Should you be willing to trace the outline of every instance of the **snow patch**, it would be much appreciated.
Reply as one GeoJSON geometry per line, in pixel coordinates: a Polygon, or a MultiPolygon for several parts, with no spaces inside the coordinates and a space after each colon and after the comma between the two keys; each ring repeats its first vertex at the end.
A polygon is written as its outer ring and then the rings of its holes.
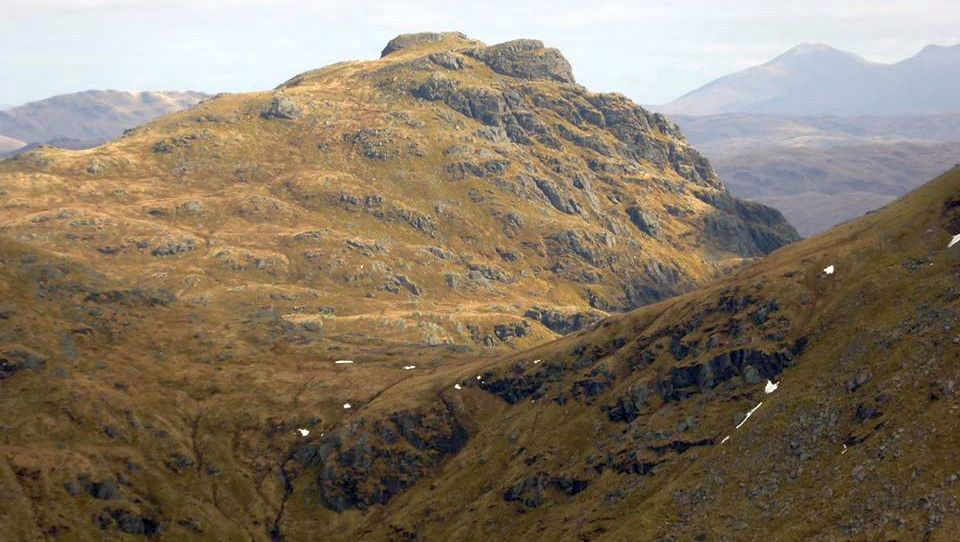
{"type": "Polygon", "coordinates": [[[340,365],[347,364],[352,364],[355,362],[351,360],[337,360],[333,363],[340,365]]]}
{"type": "Polygon", "coordinates": [[[949,243],[947,247],[948,248],[950,248],[957,244],[960,240],[960,234],[956,234],[958,235],[954,235],[952,239],[949,243]]]}
{"type": "Polygon", "coordinates": [[[842,455],[846,453],[848,449],[847,445],[845,444],[843,444],[843,447],[840,455],[842,455]]]}
{"type": "Polygon", "coordinates": [[[343,408],[348,410],[352,408],[352,405],[349,403],[345,403],[344,405],[343,403],[343,408]]]}
{"type": "Polygon", "coordinates": [[[455,384],[454,387],[456,390],[460,390],[463,388],[459,385],[461,384],[455,384]]]}
{"type": "Polygon", "coordinates": [[[301,428],[299,429],[297,429],[301,437],[307,437],[310,433],[309,429],[301,428]]]}
{"type": "Polygon", "coordinates": [[[403,370],[412,370],[416,368],[416,366],[414,365],[408,365],[403,367],[403,370]]]}
{"type": "Polygon", "coordinates": [[[823,269],[823,271],[826,275],[830,275],[834,274],[835,270],[835,265],[831,265],[823,269]]]}
{"type": "Polygon", "coordinates": [[[533,361],[533,365],[534,363],[535,365],[540,363],[542,361],[539,359],[533,361]]]}
{"type": "Polygon", "coordinates": [[[738,429],[745,424],[748,419],[752,416],[757,409],[759,409],[763,403],[761,400],[761,402],[757,404],[754,408],[747,412],[746,416],[744,418],[736,427],[736,429],[738,429]]]}
{"type": "Polygon", "coordinates": [[[765,393],[768,394],[772,393],[777,390],[779,386],[779,382],[775,383],[769,380],[768,379],[764,389],[765,393]]]}
{"type": "Polygon", "coordinates": [[[724,444],[725,442],[729,440],[730,436],[728,435],[721,440],[720,444],[724,444]]]}

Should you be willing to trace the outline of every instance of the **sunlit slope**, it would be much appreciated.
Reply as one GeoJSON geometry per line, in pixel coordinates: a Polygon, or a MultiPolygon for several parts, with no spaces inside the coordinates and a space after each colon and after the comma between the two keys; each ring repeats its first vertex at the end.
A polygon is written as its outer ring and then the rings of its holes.
{"type": "Polygon", "coordinates": [[[545,340],[580,316],[582,322],[681,293],[798,237],[777,211],[730,197],[706,160],[687,144],[673,124],[616,94],[594,94],[575,84],[567,61],[557,52],[529,39],[488,47],[457,34],[406,37],[380,61],[342,63],[300,75],[271,92],[218,96],[189,110],[162,118],[102,147],[80,153],[44,148],[0,165],[0,189],[5,191],[0,224],[2,234],[69,257],[138,285],[169,289],[190,302],[224,306],[265,303],[291,322],[324,328],[326,335],[351,335],[379,325],[382,338],[401,342],[497,345],[545,340]],[[545,328],[540,313],[556,316],[545,328]]]}

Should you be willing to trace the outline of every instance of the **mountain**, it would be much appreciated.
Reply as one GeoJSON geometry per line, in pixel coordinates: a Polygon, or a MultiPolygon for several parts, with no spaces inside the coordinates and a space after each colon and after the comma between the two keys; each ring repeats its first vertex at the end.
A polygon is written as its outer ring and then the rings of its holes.
{"type": "Polygon", "coordinates": [[[960,245],[947,246],[960,229],[960,168],[881,209],[820,236],[763,253],[794,237],[775,212],[731,197],[673,125],[614,94],[593,94],[576,85],[559,52],[528,40],[490,46],[450,33],[401,36],[389,43],[379,61],[341,63],[295,77],[272,92],[221,96],[144,126],[97,149],[78,151],[41,147],[0,163],[0,452],[0,531],[11,540],[587,540],[951,540],[960,524],[956,503],[960,334],[960,245]],[[628,313],[607,312],[660,299],[628,313]],[[734,268],[729,258],[754,260],[734,268]]]}
{"type": "Polygon", "coordinates": [[[0,172],[7,181],[6,236],[37,239],[41,245],[82,262],[200,302],[208,298],[243,298],[254,315],[266,301],[277,323],[311,336],[365,334],[371,325],[385,325],[378,338],[385,341],[496,345],[539,341],[612,312],[630,309],[680,293],[798,238],[778,211],[730,197],[706,160],[683,140],[675,125],[616,94],[595,94],[574,83],[567,60],[538,42],[520,41],[488,47],[455,33],[391,41],[394,50],[377,62],[344,63],[299,75],[271,92],[220,96],[137,129],[103,147],[79,153],[41,147],[4,163],[0,172]],[[251,290],[238,296],[233,289],[247,284],[251,290]],[[37,174],[41,184],[20,182],[37,174]]]}
{"type": "Polygon", "coordinates": [[[209,96],[198,92],[126,92],[110,90],[92,90],[57,96],[0,111],[0,134],[29,143],[42,144],[64,144],[68,148],[86,148],[98,145],[121,135],[124,131],[166,114],[190,107],[209,96]]]}
{"type": "Polygon", "coordinates": [[[855,55],[824,45],[805,44],[796,47],[766,63],[717,79],[657,109],[668,114],[703,115],[723,113],[761,113],[781,115],[891,115],[960,112],[960,99],[955,93],[944,91],[960,86],[960,45],[949,47],[930,45],[913,57],[894,64],[884,64],[869,62],[855,55]]]}
{"type": "MultiPolygon", "coordinates": [[[[271,288],[251,296],[252,283],[193,297],[130,277],[111,265],[92,268],[75,256],[47,250],[43,236],[0,236],[0,389],[3,393],[0,527],[11,540],[145,537],[162,540],[667,540],[951,540],[960,521],[956,506],[960,337],[960,245],[947,247],[960,225],[960,169],[955,169],[880,211],[786,248],[703,288],[595,324],[561,339],[508,355],[411,345],[387,347],[368,337],[306,343],[306,332],[285,327],[274,311],[289,299],[306,306],[317,303],[302,290],[271,288]]],[[[188,291],[205,273],[197,266],[177,273],[178,285],[188,291]]],[[[65,216],[79,240],[92,223],[63,209],[65,216]]]]}
{"type": "Polygon", "coordinates": [[[877,208],[917,187],[921,179],[931,178],[960,162],[960,114],[857,117],[788,117],[758,114],[735,113],[705,116],[673,116],[689,140],[707,156],[734,195],[767,204],[781,210],[802,235],[809,236],[877,208]]]}
{"type": "Polygon", "coordinates": [[[0,158],[6,154],[17,150],[24,147],[27,144],[16,139],[15,139],[0,135],[0,158]]]}

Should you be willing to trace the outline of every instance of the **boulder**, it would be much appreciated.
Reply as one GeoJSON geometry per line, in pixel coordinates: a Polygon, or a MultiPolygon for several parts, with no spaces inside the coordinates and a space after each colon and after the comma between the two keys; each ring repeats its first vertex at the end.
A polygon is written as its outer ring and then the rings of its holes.
{"type": "Polygon", "coordinates": [[[303,117],[303,110],[291,97],[284,95],[280,95],[273,98],[269,106],[265,110],[261,112],[261,117],[270,120],[276,119],[285,120],[294,120],[303,117]]]}
{"type": "Polygon", "coordinates": [[[646,211],[636,206],[632,206],[627,209],[627,213],[631,221],[640,231],[649,236],[655,238],[659,237],[662,231],[658,217],[652,213],[646,211]]]}

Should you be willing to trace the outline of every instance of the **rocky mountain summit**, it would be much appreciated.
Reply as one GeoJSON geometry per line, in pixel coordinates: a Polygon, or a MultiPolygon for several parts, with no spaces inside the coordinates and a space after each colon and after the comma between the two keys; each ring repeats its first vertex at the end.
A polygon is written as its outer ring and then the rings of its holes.
{"type": "Polygon", "coordinates": [[[798,238],[779,212],[730,197],[707,161],[687,144],[674,124],[616,94],[594,94],[575,84],[569,64],[559,52],[531,39],[487,46],[457,33],[405,35],[390,41],[379,61],[342,63],[299,75],[270,92],[220,96],[132,131],[105,146],[81,153],[42,148],[0,164],[0,184],[5,192],[3,234],[111,273],[138,287],[171,291],[188,303],[228,307],[250,316],[267,312],[307,343],[322,337],[363,335],[376,325],[381,340],[405,343],[502,346],[553,337],[555,331],[527,314],[535,307],[567,314],[572,322],[587,322],[583,315],[627,310],[680,293],[798,238]]]}

